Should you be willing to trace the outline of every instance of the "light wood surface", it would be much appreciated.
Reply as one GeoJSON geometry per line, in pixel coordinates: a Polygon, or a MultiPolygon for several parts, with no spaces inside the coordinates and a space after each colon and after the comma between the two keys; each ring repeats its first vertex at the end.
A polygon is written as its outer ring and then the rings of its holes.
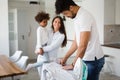
{"type": "Polygon", "coordinates": [[[4,55],[0,55],[0,78],[5,77],[13,76],[23,74],[27,73],[25,71],[21,69],[11,61],[10,61],[8,57],[4,55]]]}

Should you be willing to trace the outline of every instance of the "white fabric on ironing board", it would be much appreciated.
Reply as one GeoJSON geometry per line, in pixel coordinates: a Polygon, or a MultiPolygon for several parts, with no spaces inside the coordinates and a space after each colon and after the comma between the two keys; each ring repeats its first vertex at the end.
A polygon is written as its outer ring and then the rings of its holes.
{"type": "Polygon", "coordinates": [[[42,69],[42,71],[41,80],[75,80],[73,75],[71,75],[71,73],[66,70],[62,69],[62,66],[61,65],[56,63],[57,62],[52,62],[50,63],[49,63],[45,64],[47,63],[43,64],[42,69]]]}
{"type": "Polygon", "coordinates": [[[83,61],[79,58],[78,58],[76,62],[73,70],[66,70],[62,69],[62,66],[61,65],[56,63],[56,62],[47,63],[43,64],[42,69],[42,71],[41,80],[87,80],[87,67],[83,61]]]}

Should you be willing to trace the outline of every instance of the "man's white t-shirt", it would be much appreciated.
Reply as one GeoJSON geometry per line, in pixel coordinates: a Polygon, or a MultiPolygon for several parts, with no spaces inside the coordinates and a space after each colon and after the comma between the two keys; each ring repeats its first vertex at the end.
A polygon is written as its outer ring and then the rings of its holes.
{"type": "Polygon", "coordinates": [[[81,7],[80,7],[75,18],[74,19],[75,34],[76,38],[77,45],[79,46],[80,40],[80,33],[86,31],[90,31],[90,39],[88,43],[87,48],[85,52],[85,54],[83,58],[83,60],[87,61],[91,61],[95,60],[95,57],[98,59],[102,58],[104,55],[99,41],[99,37],[96,24],[95,20],[91,14],[87,11],[81,7]]]}

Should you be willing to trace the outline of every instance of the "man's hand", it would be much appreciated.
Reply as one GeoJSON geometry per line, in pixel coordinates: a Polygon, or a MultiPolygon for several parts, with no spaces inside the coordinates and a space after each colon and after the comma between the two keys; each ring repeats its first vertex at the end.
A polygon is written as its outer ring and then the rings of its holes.
{"type": "Polygon", "coordinates": [[[63,58],[60,58],[60,64],[64,66],[66,62],[67,61],[63,58]]]}
{"type": "Polygon", "coordinates": [[[63,66],[63,69],[67,70],[71,70],[75,67],[71,64],[69,65],[67,65],[63,66]]]}

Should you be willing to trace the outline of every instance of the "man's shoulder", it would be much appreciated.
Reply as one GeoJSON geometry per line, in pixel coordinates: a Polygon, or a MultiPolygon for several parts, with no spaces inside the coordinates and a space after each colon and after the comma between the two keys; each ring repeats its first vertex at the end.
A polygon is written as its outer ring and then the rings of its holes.
{"type": "Polygon", "coordinates": [[[88,16],[92,16],[92,15],[88,10],[83,7],[79,7],[81,8],[79,9],[77,14],[80,18],[81,15],[83,17],[88,16]]]}

